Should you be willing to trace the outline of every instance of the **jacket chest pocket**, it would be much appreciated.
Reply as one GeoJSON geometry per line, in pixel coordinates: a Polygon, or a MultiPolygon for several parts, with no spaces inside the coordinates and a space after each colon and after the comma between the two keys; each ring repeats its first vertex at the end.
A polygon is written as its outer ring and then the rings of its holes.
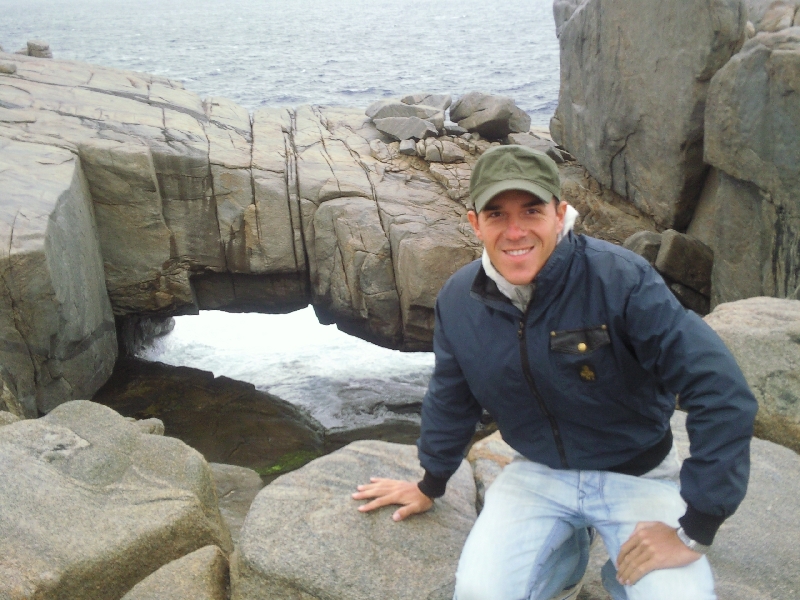
{"type": "Polygon", "coordinates": [[[611,342],[607,326],[601,325],[594,327],[581,329],[560,331],[552,331],[550,335],[550,347],[551,355],[561,373],[569,377],[576,377],[586,383],[591,383],[601,378],[608,369],[607,361],[611,342]]]}

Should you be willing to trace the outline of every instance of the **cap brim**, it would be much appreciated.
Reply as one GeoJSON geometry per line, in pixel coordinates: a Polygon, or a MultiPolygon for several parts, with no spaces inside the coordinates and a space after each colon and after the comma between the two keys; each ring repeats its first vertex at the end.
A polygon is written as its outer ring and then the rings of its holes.
{"type": "Polygon", "coordinates": [[[510,190],[521,190],[532,194],[546,203],[550,202],[554,195],[552,192],[528,180],[518,179],[507,179],[490,185],[479,194],[472,199],[475,209],[479,213],[492,198],[501,193],[510,190]]]}

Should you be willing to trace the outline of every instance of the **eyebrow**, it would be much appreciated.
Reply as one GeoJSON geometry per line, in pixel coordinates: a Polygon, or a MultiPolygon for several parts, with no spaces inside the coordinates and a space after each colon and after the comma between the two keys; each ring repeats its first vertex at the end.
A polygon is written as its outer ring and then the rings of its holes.
{"type": "MultiPolygon", "coordinates": [[[[546,202],[536,196],[533,196],[532,199],[524,203],[522,207],[529,207],[547,204],[546,202]]],[[[494,203],[491,200],[483,209],[483,211],[490,211],[499,209],[499,205],[494,203]]]]}

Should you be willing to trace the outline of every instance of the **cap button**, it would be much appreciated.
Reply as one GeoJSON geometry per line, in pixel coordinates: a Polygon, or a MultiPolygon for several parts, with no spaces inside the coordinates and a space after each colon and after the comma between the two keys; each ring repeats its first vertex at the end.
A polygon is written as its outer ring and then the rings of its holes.
{"type": "Polygon", "coordinates": [[[579,352],[585,352],[587,349],[587,345],[584,343],[582,342],[578,344],[577,348],[579,352]]]}

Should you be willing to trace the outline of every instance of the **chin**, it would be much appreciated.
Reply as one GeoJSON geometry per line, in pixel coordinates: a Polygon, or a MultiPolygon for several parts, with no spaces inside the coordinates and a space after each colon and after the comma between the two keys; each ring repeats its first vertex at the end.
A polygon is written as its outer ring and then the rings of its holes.
{"type": "Polygon", "coordinates": [[[514,285],[525,285],[530,284],[533,280],[536,274],[536,272],[532,270],[524,272],[513,272],[508,275],[503,275],[508,282],[514,285]]]}

